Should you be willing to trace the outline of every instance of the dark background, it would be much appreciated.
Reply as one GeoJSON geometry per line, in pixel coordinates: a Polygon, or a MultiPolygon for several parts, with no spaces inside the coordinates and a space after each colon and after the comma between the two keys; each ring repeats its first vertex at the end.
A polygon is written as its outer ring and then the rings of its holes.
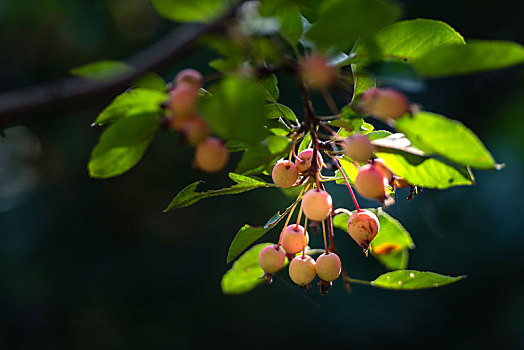
{"type": "MultiPolygon", "coordinates": [[[[468,275],[468,279],[446,288],[416,292],[393,292],[355,285],[350,295],[338,280],[325,298],[316,290],[308,294],[293,285],[283,272],[272,286],[264,286],[242,296],[224,296],[220,289],[220,278],[228,268],[224,259],[233,236],[244,223],[261,224],[291,201],[277,190],[259,190],[233,197],[209,199],[189,208],[162,214],[162,210],[179,190],[199,177],[207,181],[206,188],[217,188],[228,183],[225,171],[210,176],[191,169],[192,148],[181,145],[175,133],[161,132],[140,164],[128,174],[109,180],[89,179],[85,164],[101,130],[89,126],[98,113],[114,96],[105,96],[88,108],[70,114],[42,115],[28,119],[24,126],[7,130],[8,138],[0,140],[0,345],[1,349],[196,348],[210,342],[232,346],[277,348],[310,345],[377,348],[524,348],[524,237],[521,208],[524,164],[524,98],[523,67],[449,79],[430,80],[425,91],[410,97],[430,110],[462,121],[481,137],[498,162],[507,163],[501,172],[476,172],[477,186],[437,191],[425,190],[408,203],[403,192],[389,210],[411,233],[418,248],[411,252],[410,268],[452,275],[468,275]]],[[[59,0],[27,1],[1,0],[0,5],[0,92],[66,76],[69,68],[100,59],[123,59],[148,45],[171,29],[173,24],[156,16],[146,0],[59,0]]],[[[446,21],[467,38],[524,41],[523,1],[405,1],[405,18],[432,18],[446,21]]],[[[356,245],[340,231],[334,238],[351,277],[371,280],[385,271],[373,258],[365,259],[356,245]]],[[[159,74],[170,80],[180,67],[195,67],[208,74],[209,53],[200,51],[159,74]]],[[[345,187],[330,187],[337,206],[353,207],[345,187]]],[[[283,102],[297,107],[295,86],[285,82],[280,86],[283,102]]],[[[263,240],[276,241],[276,229],[263,240]]],[[[312,238],[312,246],[321,246],[320,237],[312,238]]],[[[230,163],[230,171],[238,159],[235,155],[230,163]]]]}

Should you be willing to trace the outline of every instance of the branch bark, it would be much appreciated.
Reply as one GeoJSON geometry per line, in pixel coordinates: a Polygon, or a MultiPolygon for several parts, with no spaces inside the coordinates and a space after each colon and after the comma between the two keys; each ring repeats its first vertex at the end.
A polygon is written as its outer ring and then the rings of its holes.
{"type": "Polygon", "coordinates": [[[185,24],[179,26],[162,39],[141,52],[126,60],[127,64],[135,69],[131,72],[122,74],[103,81],[90,81],[79,78],[66,78],[56,82],[46,83],[0,94],[0,130],[12,125],[18,124],[24,119],[54,112],[67,112],[77,110],[87,105],[99,96],[106,94],[115,94],[130,86],[134,80],[147,72],[154,71],[167,64],[172,63],[190,52],[194,47],[195,42],[202,36],[206,34],[223,30],[225,22],[234,16],[241,1],[223,16],[209,24],[185,24]]]}

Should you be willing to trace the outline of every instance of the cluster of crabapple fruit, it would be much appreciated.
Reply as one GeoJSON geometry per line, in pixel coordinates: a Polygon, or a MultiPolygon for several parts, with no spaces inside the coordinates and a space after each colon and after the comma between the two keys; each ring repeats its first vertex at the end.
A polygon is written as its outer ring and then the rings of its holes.
{"type": "MultiPolygon", "coordinates": [[[[294,142],[288,158],[279,160],[274,166],[272,172],[272,179],[277,187],[286,188],[304,186],[295,204],[291,209],[277,244],[267,246],[260,252],[259,263],[270,283],[274,274],[284,267],[287,258],[290,262],[289,267],[289,275],[292,281],[308,290],[317,274],[320,279],[321,294],[325,294],[327,290],[343,271],[341,261],[334,248],[332,237],[332,218],[337,212],[333,210],[332,199],[322,184],[321,171],[324,163],[318,141],[314,147],[306,149],[296,155],[294,142]],[[309,235],[307,231],[307,220],[321,223],[324,238],[325,252],[316,259],[306,254],[306,248],[309,242],[309,235]],[[287,225],[299,200],[301,204],[296,224],[287,225]],[[328,247],[324,223],[327,218],[330,240],[328,247]],[[302,213],[306,217],[304,226],[300,225],[302,213]]],[[[394,189],[410,186],[405,180],[395,176],[382,160],[374,157],[375,148],[368,136],[359,132],[343,138],[336,135],[334,145],[322,149],[324,153],[336,165],[344,179],[357,209],[350,215],[347,227],[347,232],[366,254],[371,248],[370,244],[379,232],[380,225],[377,216],[369,210],[360,209],[348,180],[336,156],[342,153],[353,161],[358,170],[354,182],[354,186],[360,195],[369,199],[375,199],[387,206],[394,201],[388,193],[390,187],[394,189]],[[342,150],[337,152],[337,145],[342,150]]],[[[358,108],[367,114],[388,122],[399,118],[409,112],[411,107],[406,97],[396,90],[387,88],[373,88],[361,93],[358,108]]],[[[330,84],[337,76],[327,65],[327,61],[321,56],[311,56],[302,65],[303,80],[313,87],[322,87],[330,84]]]]}
{"type": "Polygon", "coordinates": [[[216,172],[225,168],[229,158],[229,153],[222,140],[211,136],[211,132],[210,128],[206,122],[196,111],[196,103],[199,96],[199,91],[203,83],[203,77],[198,71],[191,69],[184,69],[177,74],[174,80],[174,85],[170,91],[168,99],[164,105],[168,109],[169,113],[166,119],[172,129],[181,133],[188,144],[196,146],[194,161],[197,168],[206,172],[216,172]]]}

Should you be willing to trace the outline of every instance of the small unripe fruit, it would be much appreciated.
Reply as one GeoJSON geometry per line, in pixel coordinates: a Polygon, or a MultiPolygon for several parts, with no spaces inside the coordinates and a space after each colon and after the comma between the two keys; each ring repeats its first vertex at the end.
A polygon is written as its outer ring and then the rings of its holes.
{"type": "MultiPolygon", "coordinates": [[[[311,148],[304,150],[297,155],[298,159],[296,159],[295,163],[298,169],[301,173],[304,173],[308,171],[311,167],[314,150],[311,148]]],[[[318,170],[319,168],[319,171],[322,166],[323,162],[322,157],[319,152],[317,152],[318,170]]]]}
{"type": "Polygon", "coordinates": [[[197,71],[193,69],[185,69],[181,71],[176,75],[175,80],[176,85],[178,85],[182,83],[187,83],[191,85],[196,89],[198,90],[202,85],[203,79],[202,75],[197,71]]]}
{"type": "Polygon", "coordinates": [[[379,221],[375,214],[368,210],[355,211],[351,216],[350,216],[347,227],[349,235],[362,247],[364,251],[367,251],[371,242],[377,234],[380,228],[379,221]]]}
{"type": "Polygon", "coordinates": [[[216,172],[222,170],[226,166],[229,156],[227,149],[218,138],[210,137],[198,144],[195,154],[195,163],[198,168],[206,172],[216,172]]]}
{"type": "Polygon", "coordinates": [[[309,242],[309,237],[304,227],[300,225],[293,224],[286,227],[283,233],[281,244],[285,251],[289,254],[295,254],[302,251],[309,242]]]}
{"type": "Polygon", "coordinates": [[[325,219],[329,214],[332,209],[332,199],[330,195],[326,191],[314,189],[315,190],[309,190],[304,196],[302,200],[302,208],[304,213],[310,220],[317,221],[321,221],[325,219]]]}
{"type": "Polygon", "coordinates": [[[391,183],[393,180],[393,174],[390,169],[386,166],[383,160],[379,158],[378,158],[373,161],[373,165],[374,165],[376,169],[382,173],[383,177],[387,179],[388,183],[391,183]]]}
{"type": "Polygon", "coordinates": [[[313,54],[306,57],[301,63],[300,67],[300,71],[305,82],[309,87],[314,88],[320,88],[328,86],[332,84],[336,79],[338,75],[338,72],[336,67],[328,65],[328,57],[323,55],[313,54]]]}
{"type": "Polygon", "coordinates": [[[319,256],[316,261],[316,271],[320,279],[327,282],[331,282],[338,278],[341,272],[341,263],[340,259],[337,254],[331,252],[327,254],[325,253],[319,256]]]}
{"type": "Polygon", "coordinates": [[[360,134],[353,134],[345,139],[342,145],[344,152],[347,156],[353,160],[361,163],[367,161],[373,157],[374,148],[368,136],[360,134]]]}
{"type": "Polygon", "coordinates": [[[393,181],[393,186],[396,188],[404,188],[410,186],[410,182],[409,184],[405,179],[401,178],[395,178],[393,181]]]}
{"type": "Polygon", "coordinates": [[[201,118],[196,115],[183,121],[180,130],[185,136],[188,143],[192,145],[196,145],[204,140],[209,137],[211,132],[209,127],[207,123],[201,118]]]}
{"type": "Polygon", "coordinates": [[[272,171],[272,178],[274,183],[279,187],[286,188],[290,187],[294,185],[298,179],[298,170],[295,164],[290,161],[286,160],[280,160],[274,167],[272,171]]]}
{"type": "Polygon", "coordinates": [[[182,119],[190,117],[193,115],[196,102],[198,95],[198,91],[191,85],[187,83],[183,83],[176,86],[170,93],[168,107],[172,114],[174,118],[182,119]]]}
{"type": "Polygon", "coordinates": [[[259,264],[266,274],[273,274],[280,270],[284,266],[285,262],[286,254],[284,250],[276,245],[269,245],[262,249],[259,255],[259,264]]]}
{"type": "Polygon", "coordinates": [[[359,194],[367,198],[374,199],[382,200],[386,197],[385,190],[387,183],[387,179],[385,179],[382,173],[372,164],[367,164],[369,165],[361,166],[355,179],[355,186],[359,194]]]}
{"type": "Polygon", "coordinates": [[[365,91],[360,97],[360,108],[365,112],[374,116],[385,120],[390,119],[397,119],[401,117],[409,111],[409,102],[406,96],[400,92],[390,88],[373,88],[365,91]]]}
{"type": "Polygon", "coordinates": [[[316,265],[315,260],[311,257],[306,255],[305,257],[299,256],[294,258],[291,262],[289,266],[289,274],[291,279],[297,284],[301,286],[308,286],[312,282],[316,275],[316,265]]]}

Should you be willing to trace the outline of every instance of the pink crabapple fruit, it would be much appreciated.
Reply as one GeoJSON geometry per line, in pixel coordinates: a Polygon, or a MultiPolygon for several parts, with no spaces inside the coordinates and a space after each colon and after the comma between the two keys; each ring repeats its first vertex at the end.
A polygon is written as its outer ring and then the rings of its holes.
{"type": "MultiPolygon", "coordinates": [[[[308,171],[311,167],[314,150],[311,148],[309,148],[304,150],[297,155],[297,160],[296,158],[295,163],[298,169],[301,173],[304,173],[308,171]]],[[[321,168],[323,163],[322,157],[318,151],[317,153],[318,167],[321,168]]]]}
{"type": "Polygon", "coordinates": [[[191,145],[196,145],[204,140],[210,136],[211,131],[208,125],[201,117],[195,115],[183,121],[180,130],[184,135],[187,141],[191,145]]]}
{"type": "Polygon", "coordinates": [[[203,171],[208,172],[216,172],[222,170],[226,165],[229,158],[229,154],[227,148],[223,145],[222,141],[213,137],[209,137],[197,145],[195,155],[195,163],[197,167],[203,171]]]}
{"type": "Polygon", "coordinates": [[[290,255],[298,253],[302,251],[309,242],[309,236],[304,227],[300,225],[293,224],[288,226],[287,226],[282,234],[282,239],[281,244],[285,251],[290,255]]]}
{"type": "Polygon", "coordinates": [[[275,245],[269,245],[262,249],[259,255],[259,263],[261,267],[265,273],[270,275],[275,273],[279,271],[285,264],[286,252],[282,248],[275,245]]]}
{"type": "Polygon", "coordinates": [[[342,145],[344,152],[348,157],[357,162],[362,163],[367,161],[373,157],[374,148],[368,136],[360,134],[354,134],[347,137],[344,141],[342,145]]]}
{"type": "Polygon", "coordinates": [[[286,160],[279,160],[272,170],[272,178],[274,183],[279,187],[283,188],[287,188],[291,187],[295,184],[298,179],[298,170],[296,166],[293,162],[286,160]]]}
{"type": "Polygon", "coordinates": [[[302,200],[302,208],[304,213],[310,220],[317,221],[322,221],[328,216],[332,209],[332,198],[329,193],[323,190],[314,189],[308,191],[304,196],[302,200]]]}
{"type": "Polygon", "coordinates": [[[337,79],[338,75],[337,68],[329,65],[328,58],[326,55],[313,54],[308,56],[301,62],[300,69],[301,75],[308,86],[315,89],[329,86],[337,79]]]}
{"type": "Polygon", "coordinates": [[[175,119],[185,119],[191,116],[194,112],[196,101],[198,97],[198,91],[191,84],[187,83],[183,83],[178,85],[172,90],[170,92],[168,107],[172,114],[175,119]]]}
{"type": "Polygon", "coordinates": [[[383,177],[387,179],[388,183],[391,183],[393,180],[393,174],[391,170],[385,165],[384,161],[380,158],[376,158],[375,160],[374,158],[373,164],[378,171],[382,173],[383,177]]]}
{"type": "Polygon", "coordinates": [[[355,179],[355,186],[360,195],[370,199],[377,199],[383,201],[386,197],[385,191],[387,184],[387,180],[381,172],[372,164],[369,164],[364,166],[360,167],[357,175],[355,179]]]}
{"type": "Polygon", "coordinates": [[[380,227],[379,220],[375,214],[368,210],[362,210],[360,211],[355,211],[350,217],[348,222],[347,229],[349,234],[364,251],[367,251],[372,240],[374,239],[378,232],[380,227]]]}
{"type": "Polygon", "coordinates": [[[201,73],[193,69],[184,69],[177,74],[175,78],[175,83],[177,86],[184,83],[190,84],[192,86],[197,90],[202,87],[203,79],[201,73]]]}
{"type": "Polygon", "coordinates": [[[324,253],[317,258],[316,263],[316,271],[320,279],[327,282],[331,282],[337,279],[341,272],[341,263],[340,259],[337,254],[331,252],[328,253],[324,253]]]}
{"type": "Polygon", "coordinates": [[[308,287],[311,282],[312,282],[316,275],[316,265],[315,260],[311,257],[307,255],[303,256],[301,255],[294,258],[291,262],[289,266],[289,275],[292,280],[297,284],[301,286],[308,287]]]}
{"type": "Polygon", "coordinates": [[[409,102],[406,96],[399,91],[389,88],[371,88],[362,93],[360,97],[360,108],[365,112],[383,120],[392,119],[396,120],[409,112],[409,102]]]}

